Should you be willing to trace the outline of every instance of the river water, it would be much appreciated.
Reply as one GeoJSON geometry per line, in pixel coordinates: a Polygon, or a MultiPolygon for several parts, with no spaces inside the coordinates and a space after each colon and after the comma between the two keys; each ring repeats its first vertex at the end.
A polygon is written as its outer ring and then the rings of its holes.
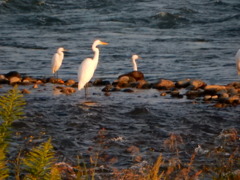
{"type": "MultiPolygon", "coordinates": [[[[182,0],[178,1],[172,0],[76,0],[12,0],[6,1],[0,0],[0,75],[13,70],[35,77],[51,77],[51,58],[56,49],[61,46],[69,49],[65,56],[59,75],[63,80],[72,79],[77,80],[77,69],[82,60],[93,55],[91,48],[92,43],[96,38],[109,43],[109,45],[100,47],[100,60],[93,79],[101,78],[106,80],[113,81],[121,74],[132,71],[132,66],[130,60],[132,54],[139,54],[142,59],[138,60],[138,69],[144,73],[147,81],[154,82],[161,78],[173,80],[180,80],[185,78],[200,79],[209,84],[226,84],[238,80],[234,57],[240,46],[239,40],[240,34],[240,0],[182,0]]],[[[149,160],[148,154],[153,148],[155,152],[164,152],[163,141],[172,133],[181,134],[189,153],[200,144],[204,146],[213,145],[214,140],[224,129],[233,128],[239,129],[240,106],[221,109],[214,108],[211,104],[195,103],[191,100],[167,97],[160,97],[158,90],[137,90],[133,93],[116,92],[106,97],[101,90],[103,87],[90,87],[91,100],[97,103],[90,106],[84,105],[84,91],[78,92],[68,96],[54,92],[52,83],[35,89],[31,89],[32,93],[25,96],[27,101],[26,114],[27,118],[23,120],[23,125],[16,125],[17,130],[24,136],[37,136],[42,133],[46,136],[52,136],[54,145],[63,158],[71,159],[79,154],[84,154],[90,146],[94,146],[96,136],[100,129],[106,129],[108,133],[108,140],[111,141],[108,153],[119,158],[116,166],[127,167],[132,164],[129,153],[125,152],[126,148],[132,145],[139,147],[141,155],[145,160],[149,160]]]]}

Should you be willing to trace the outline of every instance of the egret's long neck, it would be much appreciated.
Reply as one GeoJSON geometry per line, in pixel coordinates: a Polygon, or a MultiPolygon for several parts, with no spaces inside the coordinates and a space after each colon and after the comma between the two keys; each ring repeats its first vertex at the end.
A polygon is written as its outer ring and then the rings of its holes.
{"type": "Polygon", "coordinates": [[[132,59],[133,69],[133,71],[137,71],[137,64],[135,59],[132,59]]]}
{"type": "Polygon", "coordinates": [[[99,58],[99,49],[95,47],[93,47],[92,50],[94,51],[94,55],[93,60],[98,62],[99,58]]]}
{"type": "Polygon", "coordinates": [[[61,51],[56,52],[63,58],[64,57],[64,53],[61,51]]]}

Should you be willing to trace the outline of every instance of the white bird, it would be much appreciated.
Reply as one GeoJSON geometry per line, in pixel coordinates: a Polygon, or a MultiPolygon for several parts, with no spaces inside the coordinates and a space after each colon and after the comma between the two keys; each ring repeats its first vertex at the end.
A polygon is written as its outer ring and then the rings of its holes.
{"type": "Polygon", "coordinates": [[[56,50],[58,51],[53,55],[52,60],[52,73],[55,74],[59,69],[61,67],[64,56],[64,53],[62,52],[67,51],[67,50],[62,47],[60,47],[56,50]]]}
{"type": "Polygon", "coordinates": [[[138,55],[132,55],[132,61],[133,67],[133,71],[138,71],[136,60],[140,58],[138,55]]]}
{"type": "Polygon", "coordinates": [[[236,66],[238,75],[240,75],[240,49],[239,49],[235,57],[236,61],[236,66]]]}
{"type": "Polygon", "coordinates": [[[93,76],[98,64],[99,58],[99,49],[96,47],[99,45],[107,45],[108,43],[100,41],[101,40],[95,40],[92,46],[92,49],[94,53],[94,57],[92,58],[88,58],[84,59],[82,63],[80,65],[78,71],[78,90],[80,90],[85,87],[85,97],[86,95],[86,87],[85,85],[90,81],[93,76]]]}

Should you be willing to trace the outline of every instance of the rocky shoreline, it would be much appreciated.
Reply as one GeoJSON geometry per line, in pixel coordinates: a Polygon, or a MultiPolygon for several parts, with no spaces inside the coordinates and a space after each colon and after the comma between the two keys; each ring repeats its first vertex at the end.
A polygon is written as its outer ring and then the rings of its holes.
{"type": "MultiPolygon", "coordinates": [[[[133,89],[151,89],[151,88],[159,90],[160,96],[164,96],[169,95],[173,98],[185,98],[201,102],[208,103],[212,103],[214,107],[220,108],[240,105],[240,82],[232,82],[226,85],[216,85],[218,84],[209,85],[202,80],[194,79],[186,79],[175,81],[170,80],[166,79],[161,79],[157,82],[151,83],[145,80],[143,74],[138,71],[134,71],[120,76],[116,80],[112,82],[100,79],[88,83],[88,86],[103,86],[102,90],[106,96],[110,96],[112,92],[118,91],[132,93],[136,90],[133,89]]],[[[77,92],[77,82],[71,79],[65,81],[61,79],[52,77],[46,78],[35,78],[28,76],[23,75],[16,71],[10,71],[9,73],[0,75],[0,88],[4,85],[16,85],[31,86],[31,88],[38,88],[39,85],[43,85],[47,83],[57,84],[55,88],[59,89],[61,93],[68,95],[77,92]]],[[[24,88],[21,92],[28,94],[32,92],[28,88],[24,88]]]]}

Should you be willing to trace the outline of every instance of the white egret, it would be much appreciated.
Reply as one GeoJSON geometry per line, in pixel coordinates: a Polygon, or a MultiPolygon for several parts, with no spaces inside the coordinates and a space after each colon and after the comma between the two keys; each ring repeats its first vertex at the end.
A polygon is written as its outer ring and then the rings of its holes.
{"type": "Polygon", "coordinates": [[[94,57],[92,58],[87,58],[83,60],[79,67],[78,72],[78,90],[80,90],[85,87],[85,97],[86,95],[86,84],[90,81],[93,76],[98,64],[99,58],[99,49],[96,47],[99,45],[107,45],[108,43],[100,41],[101,40],[95,40],[92,46],[92,49],[94,53],[94,57]]]}
{"type": "Polygon", "coordinates": [[[235,57],[236,61],[236,66],[238,75],[240,75],[240,49],[239,49],[235,57]]]}
{"type": "Polygon", "coordinates": [[[56,50],[58,51],[53,55],[52,60],[52,73],[55,74],[59,69],[61,67],[64,56],[64,53],[62,52],[67,51],[67,50],[62,47],[60,47],[56,50]]]}
{"type": "Polygon", "coordinates": [[[133,55],[132,56],[132,61],[133,67],[133,71],[126,74],[121,75],[117,78],[119,79],[124,76],[132,77],[133,78],[137,81],[145,79],[144,78],[144,74],[140,71],[138,71],[136,60],[141,58],[139,57],[141,56],[139,56],[135,54],[133,55]]]}
{"type": "Polygon", "coordinates": [[[140,58],[138,55],[132,55],[132,61],[133,67],[133,71],[137,71],[138,70],[136,60],[140,58]]]}

